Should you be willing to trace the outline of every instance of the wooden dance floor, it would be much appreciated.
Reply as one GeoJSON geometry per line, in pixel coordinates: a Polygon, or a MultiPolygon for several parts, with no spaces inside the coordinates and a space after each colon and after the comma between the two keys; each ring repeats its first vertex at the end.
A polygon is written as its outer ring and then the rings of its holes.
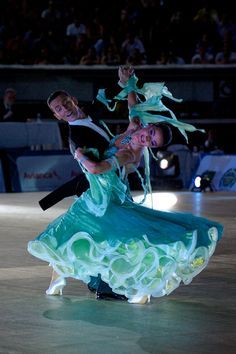
{"type": "Polygon", "coordinates": [[[50,269],[46,263],[35,258],[27,253],[27,242],[33,239],[58,215],[64,212],[74,199],[69,198],[48,211],[42,212],[37,203],[46,193],[24,193],[0,194],[0,353],[7,354],[119,354],[141,354],[145,353],[162,354],[236,354],[236,193],[204,193],[176,192],[177,202],[171,210],[191,212],[221,222],[225,228],[224,234],[207,268],[195,278],[189,286],[182,285],[171,294],[161,298],[152,298],[148,305],[133,305],[123,301],[115,301],[95,300],[94,295],[79,281],[68,279],[68,284],[64,289],[63,296],[45,296],[45,289],[49,286],[50,269]]]}

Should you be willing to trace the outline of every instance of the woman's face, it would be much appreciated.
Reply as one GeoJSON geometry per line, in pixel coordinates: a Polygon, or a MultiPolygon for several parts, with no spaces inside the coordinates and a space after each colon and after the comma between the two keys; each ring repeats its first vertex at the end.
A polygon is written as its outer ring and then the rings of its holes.
{"type": "Polygon", "coordinates": [[[147,127],[139,129],[139,130],[132,134],[132,141],[133,145],[143,146],[150,147],[160,147],[163,145],[164,141],[161,127],[156,126],[152,124],[151,124],[147,126],[147,127]]]}

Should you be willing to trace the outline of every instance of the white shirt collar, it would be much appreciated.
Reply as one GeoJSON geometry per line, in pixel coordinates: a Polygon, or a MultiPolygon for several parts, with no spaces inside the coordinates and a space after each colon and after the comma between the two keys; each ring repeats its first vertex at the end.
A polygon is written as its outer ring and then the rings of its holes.
{"type": "Polygon", "coordinates": [[[86,125],[90,122],[92,122],[92,119],[89,115],[87,118],[79,119],[76,120],[71,122],[68,122],[70,126],[71,125],[86,125]]]}
{"type": "Polygon", "coordinates": [[[109,143],[110,139],[107,133],[101,128],[95,124],[93,122],[91,117],[89,116],[86,118],[82,119],[78,119],[72,122],[67,122],[72,126],[86,126],[90,128],[95,131],[102,136],[103,136],[109,143]]]}

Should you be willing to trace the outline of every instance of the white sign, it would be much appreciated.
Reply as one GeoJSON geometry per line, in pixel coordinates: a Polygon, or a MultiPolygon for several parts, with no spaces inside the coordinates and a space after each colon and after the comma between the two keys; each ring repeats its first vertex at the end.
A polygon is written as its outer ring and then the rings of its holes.
{"type": "MultiPolygon", "coordinates": [[[[236,191],[236,155],[206,155],[202,159],[198,168],[194,176],[200,176],[207,172],[214,175],[211,182],[212,185],[215,190],[224,191],[236,191]]],[[[191,187],[192,188],[193,184],[191,187]]]]}
{"type": "Polygon", "coordinates": [[[72,178],[82,172],[78,164],[75,160],[72,155],[43,155],[35,156],[21,156],[17,158],[16,163],[18,171],[19,176],[19,180],[22,192],[39,191],[48,191],[53,190],[72,178]]]}

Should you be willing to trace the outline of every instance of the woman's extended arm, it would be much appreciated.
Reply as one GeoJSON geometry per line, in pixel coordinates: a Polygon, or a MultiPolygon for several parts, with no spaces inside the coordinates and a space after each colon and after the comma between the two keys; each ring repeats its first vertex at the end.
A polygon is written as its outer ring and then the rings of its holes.
{"type": "MultiPolygon", "coordinates": [[[[119,85],[123,87],[125,87],[129,79],[133,74],[134,76],[134,68],[130,65],[121,65],[119,68],[118,72],[119,80],[119,85]]],[[[130,91],[128,95],[128,108],[130,108],[138,103],[136,94],[134,91],[130,91]]],[[[137,117],[133,117],[128,126],[127,129],[128,130],[141,127],[141,123],[139,118],[137,117]]]]}
{"type": "MultiPolygon", "coordinates": [[[[78,148],[75,153],[75,159],[79,161],[91,174],[101,174],[105,172],[109,171],[116,167],[116,161],[114,157],[110,158],[97,162],[95,162],[91,160],[84,154],[84,150],[80,148],[78,148]]],[[[119,166],[123,166],[129,164],[133,164],[131,163],[135,161],[135,155],[131,150],[125,149],[123,149],[118,151],[115,155],[116,158],[119,165],[119,166]]]]}

